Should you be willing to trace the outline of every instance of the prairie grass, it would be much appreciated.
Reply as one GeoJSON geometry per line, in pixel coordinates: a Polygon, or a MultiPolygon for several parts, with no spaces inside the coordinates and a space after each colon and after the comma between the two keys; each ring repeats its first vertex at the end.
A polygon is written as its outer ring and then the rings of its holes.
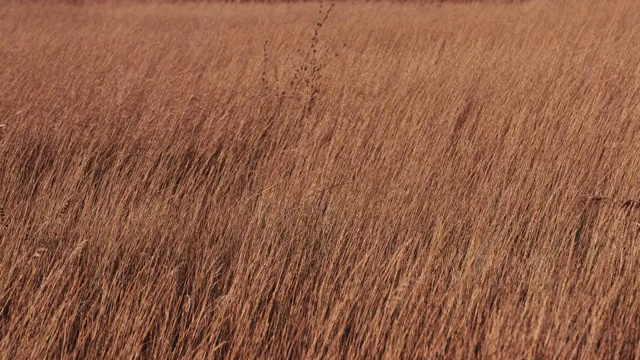
{"type": "Polygon", "coordinates": [[[639,212],[626,201],[640,199],[640,56],[640,4],[632,0],[456,4],[339,3],[322,26],[316,45],[329,56],[312,88],[288,84],[308,49],[319,16],[317,4],[97,4],[5,3],[0,7],[0,158],[0,358],[640,358],[640,271],[639,212]],[[293,96],[265,90],[265,83],[293,96]],[[313,91],[313,106],[303,97],[313,91]]]}

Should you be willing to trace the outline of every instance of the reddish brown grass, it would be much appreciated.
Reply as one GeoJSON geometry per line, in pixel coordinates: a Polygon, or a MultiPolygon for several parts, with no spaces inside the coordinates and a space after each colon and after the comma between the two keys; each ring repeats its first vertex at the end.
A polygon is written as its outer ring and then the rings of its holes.
{"type": "Polygon", "coordinates": [[[0,249],[0,358],[472,358],[639,358],[640,350],[640,250],[636,209],[625,202],[640,198],[640,89],[638,48],[640,8],[633,0],[564,2],[536,1],[519,4],[339,4],[323,25],[316,45],[326,55],[315,62],[327,66],[289,82],[304,65],[317,16],[317,4],[53,5],[0,5],[0,125],[0,249]]]}

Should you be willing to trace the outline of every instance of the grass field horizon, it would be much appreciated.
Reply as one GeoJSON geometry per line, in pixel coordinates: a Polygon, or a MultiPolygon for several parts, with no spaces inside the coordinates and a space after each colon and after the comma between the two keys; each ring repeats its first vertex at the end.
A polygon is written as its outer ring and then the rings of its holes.
{"type": "Polygon", "coordinates": [[[606,0],[449,3],[209,3],[112,3],[106,4],[0,3],[0,314],[0,358],[640,358],[640,57],[640,2],[606,0]]]}

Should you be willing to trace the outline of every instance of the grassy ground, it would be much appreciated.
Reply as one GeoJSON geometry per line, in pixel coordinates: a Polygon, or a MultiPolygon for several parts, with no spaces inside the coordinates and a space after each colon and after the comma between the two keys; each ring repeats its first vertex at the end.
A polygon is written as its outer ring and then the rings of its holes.
{"type": "Polygon", "coordinates": [[[256,4],[0,5],[0,358],[86,357],[91,358],[253,358],[473,358],[640,358],[640,211],[631,200],[640,198],[640,25],[640,5],[629,0],[452,4],[323,4],[256,4]]]}

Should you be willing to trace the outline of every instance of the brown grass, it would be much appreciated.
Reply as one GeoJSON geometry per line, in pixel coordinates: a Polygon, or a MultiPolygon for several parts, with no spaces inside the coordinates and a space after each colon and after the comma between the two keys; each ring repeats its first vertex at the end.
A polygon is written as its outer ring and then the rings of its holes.
{"type": "Polygon", "coordinates": [[[640,26],[640,4],[634,0],[593,1],[421,5],[339,3],[319,31],[317,60],[309,59],[315,22],[322,17],[317,4],[51,5],[0,5],[0,125],[0,241],[0,358],[472,358],[640,358],[640,248],[637,210],[629,200],[640,199],[640,26]],[[314,72],[304,67],[314,62],[325,67],[314,72]]]}

